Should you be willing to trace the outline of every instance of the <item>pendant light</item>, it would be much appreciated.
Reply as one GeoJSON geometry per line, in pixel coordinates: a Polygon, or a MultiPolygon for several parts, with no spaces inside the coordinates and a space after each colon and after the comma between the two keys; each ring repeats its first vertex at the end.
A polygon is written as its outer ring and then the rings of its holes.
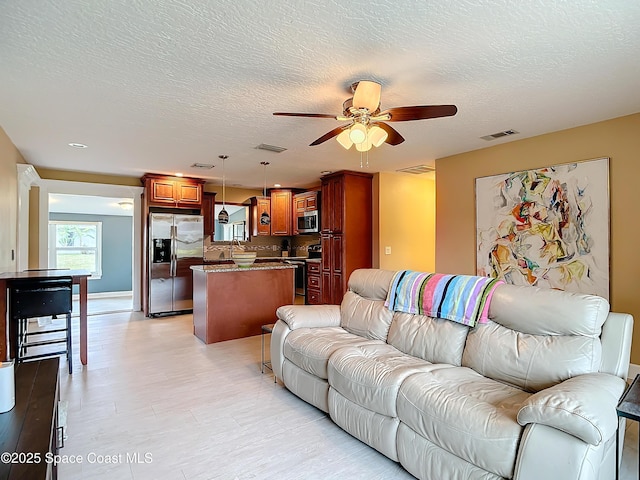
{"type": "MultiPolygon", "coordinates": [[[[266,211],[266,207],[260,217],[260,224],[263,225],[270,225],[271,221],[270,214],[266,211]]],[[[264,161],[259,163],[264,166],[264,183],[263,196],[266,197],[266,168],[270,163],[271,162],[266,162],[264,161]]]]}
{"type": "Polygon", "coordinates": [[[222,161],[223,175],[223,206],[218,216],[218,224],[228,224],[229,220],[229,215],[225,208],[226,192],[225,193],[226,187],[226,182],[225,171],[224,167],[225,161],[228,157],[227,155],[219,155],[219,157],[222,161]]]}

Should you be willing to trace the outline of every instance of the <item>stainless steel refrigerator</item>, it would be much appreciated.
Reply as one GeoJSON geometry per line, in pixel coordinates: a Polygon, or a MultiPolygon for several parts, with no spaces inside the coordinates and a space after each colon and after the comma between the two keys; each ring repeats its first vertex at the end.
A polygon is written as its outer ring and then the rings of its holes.
{"type": "Polygon", "coordinates": [[[149,308],[148,312],[150,316],[167,313],[193,310],[193,284],[191,266],[203,264],[203,217],[199,215],[151,213],[149,223],[149,266],[148,279],[149,308]]]}

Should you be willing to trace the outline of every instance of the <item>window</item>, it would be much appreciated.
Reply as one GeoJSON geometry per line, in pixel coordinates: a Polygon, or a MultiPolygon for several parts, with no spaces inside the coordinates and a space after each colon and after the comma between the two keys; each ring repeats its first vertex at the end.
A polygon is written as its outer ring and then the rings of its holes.
{"type": "Polygon", "coordinates": [[[49,221],[49,268],[79,269],[88,270],[92,274],[91,278],[101,278],[101,236],[102,222],[56,221],[49,221]]]}

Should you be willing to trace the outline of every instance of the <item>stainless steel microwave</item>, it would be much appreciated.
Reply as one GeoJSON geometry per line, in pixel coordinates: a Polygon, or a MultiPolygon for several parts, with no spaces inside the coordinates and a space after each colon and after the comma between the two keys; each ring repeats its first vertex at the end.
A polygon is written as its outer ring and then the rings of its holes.
{"type": "Polygon", "coordinates": [[[319,213],[318,210],[302,212],[297,215],[297,229],[298,233],[318,233],[320,225],[319,218],[319,213]]]}

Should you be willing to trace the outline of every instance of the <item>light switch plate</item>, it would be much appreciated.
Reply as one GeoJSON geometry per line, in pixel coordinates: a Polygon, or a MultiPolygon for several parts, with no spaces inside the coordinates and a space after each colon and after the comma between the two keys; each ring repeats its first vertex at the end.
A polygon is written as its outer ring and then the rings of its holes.
{"type": "Polygon", "coordinates": [[[391,253],[391,247],[389,246],[385,246],[385,253],[386,255],[390,255],[391,253]]]}

